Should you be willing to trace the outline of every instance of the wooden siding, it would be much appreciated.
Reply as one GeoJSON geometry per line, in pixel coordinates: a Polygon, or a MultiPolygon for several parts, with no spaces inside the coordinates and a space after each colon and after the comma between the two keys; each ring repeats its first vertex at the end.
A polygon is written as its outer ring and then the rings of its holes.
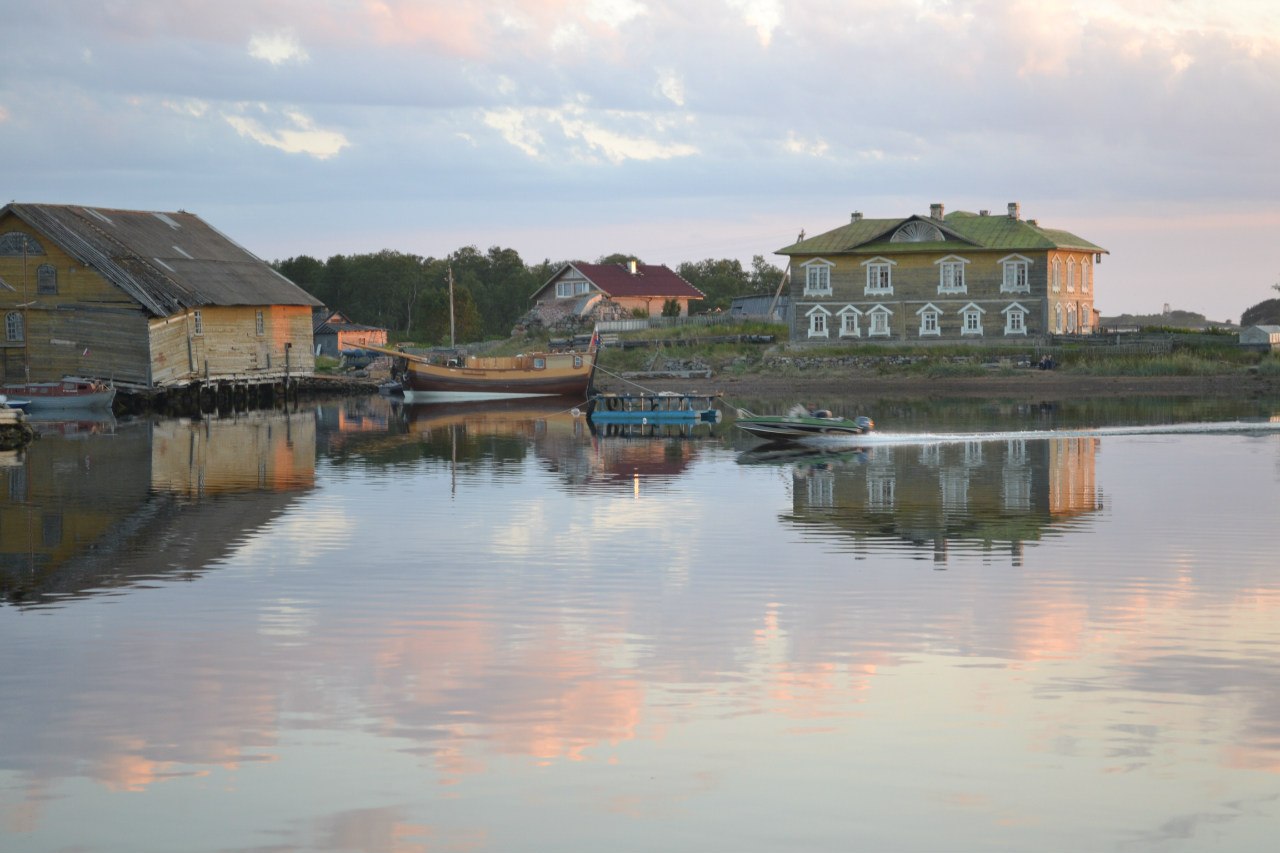
{"type": "Polygon", "coordinates": [[[42,246],[43,254],[22,256],[0,255],[0,276],[13,290],[0,287],[0,316],[16,310],[24,315],[25,337],[23,344],[2,343],[3,377],[11,380],[24,378],[29,364],[32,381],[56,380],[68,375],[91,376],[133,383],[147,381],[146,319],[138,304],[96,272],[79,264],[52,242],[9,214],[0,223],[0,234],[16,231],[30,235],[42,246]],[[38,269],[45,264],[54,269],[56,292],[38,293],[38,269]]]}
{"type": "Polygon", "coordinates": [[[1051,333],[1057,306],[1076,306],[1078,316],[1093,317],[1093,290],[1081,292],[1078,276],[1082,259],[1092,263],[1092,256],[1084,253],[990,250],[960,245],[934,252],[791,257],[791,335],[793,342],[875,342],[879,341],[920,342],[975,340],[1009,340],[1051,333]],[[1001,261],[1012,254],[1028,258],[1028,292],[1003,292],[1004,266],[1001,261]],[[939,292],[939,261],[952,256],[965,261],[965,292],[939,292]],[[866,294],[867,269],[864,263],[879,258],[893,262],[891,277],[892,294],[866,294]],[[830,269],[830,295],[805,294],[806,262],[820,258],[833,264],[830,269]],[[889,336],[870,337],[868,311],[879,305],[891,310],[889,336]],[[841,337],[838,312],[848,305],[862,312],[859,337],[841,337]],[[1016,303],[1026,309],[1026,335],[1005,335],[1006,308],[1016,303]],[[809,338],[809,313],[817,305],[829,312],[827,338],[809,338]],[[940,310],[939,335],[921,335],[919,309],[931,304],[940,310]],[[962,310],[972,303],[982,309],[982,334],[962,334],[962,310]],[[1061,291],[1051,293],[1049,277],[1052,255],[1061,258],[1064,270],[1061,291]],[[1066,290],[1065,265],[1068,257],[1076,258],[1077,280],[1073,293],[1066,290]]]}
{"type": "Polygon", "coordinates": [[[233,380],[253,381],[286,376],[309,375],[315,370],[312,343],[311,309],[306,306],[207,306],[150,322],[150,344],[154,362],[153,383],[157,386],[181,385],[196,381],[233,380]],[[262,335],[257,332],[257,314],[260,310],[263,315],[262,335]],[[196,328],[197,313],[200,320],[199,334],[196,328]]]}

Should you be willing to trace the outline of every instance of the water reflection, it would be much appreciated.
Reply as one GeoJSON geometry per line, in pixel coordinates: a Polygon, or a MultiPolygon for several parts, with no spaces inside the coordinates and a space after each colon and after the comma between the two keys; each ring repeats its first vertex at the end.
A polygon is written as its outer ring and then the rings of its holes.
{"type": "Polygon", "coordinates": [[[9,602],[33,605],[57,597],[105,591],[163,575],[193,576],[235,547],[240,540],[284,511],[298,494],[315,487],[315,420],[310,413],[253,412],[230,419],[137,421],[121,425],[113,421],[37,421],[43,439],[34,442],[15,463],[0,468],[0,592],[9,602]],[[221,495],[236,495],[234,502],[217,500],[221,495]]]}
{"type": "Polygon", "coordinates": [[[841,533],[855,544],[892,538],[932,556],[934,562],[944,567],[954,547],[1008,551],[1014,565],[1020,565],[1025,543],[1074,526],[1103,507],[1096,482],[1096,457],[1101,440],[1081,437],[1034,439],[1021,437],[998,441],[977,440],[913,445],[818,449],[800,446],[765,446],[746,451],[737,458],[740,464],[786,466],[792,477],[792,511],[782,517],[794,525],[841,533]]]}
{"type": "MultiPolygon", "coordinates": [[[[0,739],[0,831],[15,850],[315,850],[320,851],[706,849],[1270,849],[1280,757],[1280,626],[1271,519],[1280,491],[1277,434],[1041,438],[863,447],[816,455],[735,449],[729,436],[647,440],[597,436],[562,408],[507,406],[470,412],[396,407],[376,398],[232,421],[116,425],[114,433],[49,441],[0,477],[22,484],[0,520],[59,508],[95,519],[37,575],[51,589],[65,575],[75,598],[33,586],[27,592],[45,607],[0,607],[0,720],[20,736],[0,739]],[[89,577],[67,570],[100,549],[111,557],[89,577]],[[939,550],[951,572],[930,571],[939,550]]],[[[4,550],[32,557],[44,525],[22,521],[23,547],[4,550]]]]}

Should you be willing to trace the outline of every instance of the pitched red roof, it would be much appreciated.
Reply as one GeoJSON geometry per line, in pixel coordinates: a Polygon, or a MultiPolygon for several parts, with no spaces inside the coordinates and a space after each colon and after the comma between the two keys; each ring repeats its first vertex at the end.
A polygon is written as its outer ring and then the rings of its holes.
{"type": "Polygon", "coordinates": [[[706,298],[703,293],[665,265],[636,264],[636,273],[632,274],[626,265],[575,263],[571,265],[578,270],[603,292],[612,297],[651,297],[701,299],[706,298]]]}

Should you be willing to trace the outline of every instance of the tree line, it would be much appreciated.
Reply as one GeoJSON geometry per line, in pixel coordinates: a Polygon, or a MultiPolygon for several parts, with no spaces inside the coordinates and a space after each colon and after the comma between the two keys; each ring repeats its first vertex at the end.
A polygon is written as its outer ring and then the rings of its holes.
{"type": "MultiPolygon", "coordinates": [[[[507,337],[531,307],[530,297],[566,263],[546,260],[534,265],[526,264],[514,249],[495,246],[482,253],[476,246],[466,246],[443,258],[423,257],[387,249],[371,254],[335,255],[324,261],[305,255],[274,261],[272,267],[334,310],[339,310],[355,323],[388,328],[394,339],[431,344],[448,344],[450,335],[450,281],[452,277],[454,336],[458,343],[507,337]]],[[[707,299],[690,305],[692,313],[727,309],[735,296],[774,293],[782,279],[783,270],[757,254],[748,270],[737,259],[710,259],[679,264],[675,271],[705,294],[707,299]]],[[[599,258],[594,263],[644,262],[634,255],[616,253],[599,258]]]]}

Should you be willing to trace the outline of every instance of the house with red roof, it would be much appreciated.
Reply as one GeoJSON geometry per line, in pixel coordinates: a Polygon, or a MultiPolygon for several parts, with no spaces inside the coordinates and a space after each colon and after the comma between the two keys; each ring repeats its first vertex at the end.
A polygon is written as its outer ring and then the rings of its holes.
{"type": "Polygon", "coordinates": [[[673,301],[678,307],[680,316],[688,316],[690,301],[705,299],[703,293],[665,265],[647,265],[633,260],[625,264],[593,264],[577,262],[565,264],[540,288],[532,295],[533,310],[546,326],[554,326],[569,318],[590,322],[602,320],[622,319],[640,314],[646,316],[661,316],[666,305],[673,301]]]}

